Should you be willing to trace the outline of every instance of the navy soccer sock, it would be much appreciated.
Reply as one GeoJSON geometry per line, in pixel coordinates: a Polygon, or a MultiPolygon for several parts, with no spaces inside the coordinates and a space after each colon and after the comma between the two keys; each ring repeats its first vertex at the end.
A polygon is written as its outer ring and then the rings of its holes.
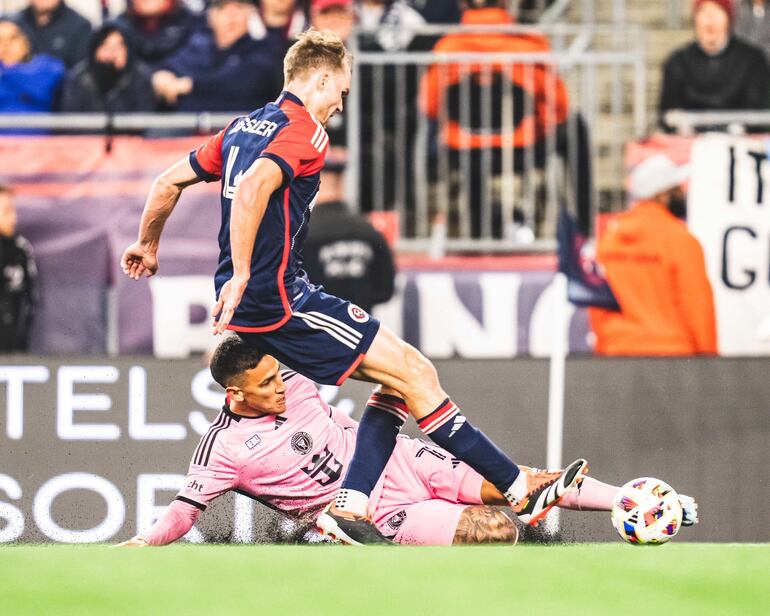
{"type": "Polygon", "coordinates": [[[396,396],[375,392],[370,397],[364,410],[358,429],[354,454],[342,483],[340,493],[335,501],[337,506],[344,509],[347,502],[348,491],[355,491],[368,497],[379,479],[392,453],[396,443],[396,438],[409,413],[404,400],[396,396]]]}
{"type": "Polygon", "coordinates": [[[470,423],[448,397],[437,409],[418,421],[419,428],[438,445],[474,469],[505,495],[509,490],[520,473],[519,467],[483,433],[470,423]]]}

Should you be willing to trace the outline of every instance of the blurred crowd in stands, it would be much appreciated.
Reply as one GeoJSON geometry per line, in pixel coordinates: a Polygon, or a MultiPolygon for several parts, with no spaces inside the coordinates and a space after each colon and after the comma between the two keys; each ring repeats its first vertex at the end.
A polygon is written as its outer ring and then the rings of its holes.
{"type": "MultiPolygon", "coordinates": [[[[332,30],[347,41],[356,28],[362,51],[509,52],[549,52],[549,40],[535,33],[447,33],[444,37],[415,34],[425,24],[503,25],[516,23],[505,0],[125,0],[37,0],[4,1],[0,18],[0,112],[231,112],[253,110],[276,98],[282,87],[282,58],[296,36],[309,27],[332,30]]],[[[552,65],[530,66],[525,78],[520,66],[430,68],[408,97],[435,126],[432,135],[449,153],[450,176],[459,179],[471,196],[471,237],[501,237],[503,222],[494,218],[490,231],[482,233],[478,198],[492,184],[479,167],[491,164],[493,175],[504,173],[501,151],[531,149],[536,167],[544,165],[546,137],[565,161],[569,150],[578,154],[567,170],[582,232],[589,232],[593,188],[588,128],[578,110],[570,108],[566,87],[552,65]],[[497,105],[492,128],[458,98],[459,83],[470,78],[472,85],[486,88],[496,102],[510,89],[531,101],[532,117],[514,117],[512,134],[503,104],[497,105]]],[[[645,320],[625,312],[593,312],[599,353],[685,354],[717,352],[713,305],[701,249],[677,217],[679,182],[671,162],[657,160],[647,178],[637,173],[630,196],[634,207],[614,224],[600,246],[599,254],[621,305],[637,304],[638,288],[633,276],[659,285],[645,293],[653,302],[643,310],[645,320]],[[685,302],[666,285],[671,268],[663,257],[644,260],[644,271],[627,268],[628,256],[641,245],[658,254],[678,255],[683,277],[692,283],[685,294],[698,320],[673,310],[685,302]],[[670,181],[660,186],[651,180],[667,177],[670,181]]],[[[770,110],[770,0],[693,0],[694,40],[671,53],[664,63],[658,122],[663,131],[674,131],[665,118],[668,110],[770,110]]],[[[343,196],[337,195],[321,208],[313,258],[314,277],[330,286],[342,284],[341,294],[351,296],[362,281],[381,279],[382,297],[367,292],[355,300],[367,307],[386,300],[393,291],[393,262],[383,237],[368,226],[348,220],[343,196]],[[337,237],[340,228],[358,229],[359,238],[337,237]]],[[[332,167],[344,164],[345,116],[337,116],[327,128],[332,146],[328,161],[332,167]]],[[[372,111],[377,90],[366,81],[373,75],[363,71],[359,91],[362,116],[372,111]]],[[[2,249],[7,256],[17,240],[8,224],[2,249]]],[[[382,75],[386,87],[395,87],[396,70],[385,66],[382,75]]],[[[360,209],[366,211],[375,188],[364,184],[360,209]]],[[[372,142],[371,128],[362,122],[361,142],[372,142]]],[[[395,109],[383,109],[385,127],[392,125],[395,109]]],[[[1,201],[9,212],[9,190],[0,188],[1,201]]],[[[363,169],[371,166],[364,148],[358,162],[363,169]]],[[[411,148],[402,148],[409,167],[411,148]]],[[[413,117],[405,132],[414,135],[413,117]]],[[[517,99],[514,110],[528,108],[517,99]]]]}
{"type": "MultiPolygon", "coordinates": [[[[370,35],[365,50],[397,51],[425,44],[425,39],[417,43],[410,31],[426,23],[459,23],[463,8],[475,8],[478,0],[129,0],[124,4],[94,0],[11,0],[3,3],[0,21],[0,112],[69,111],[238,111],[254,109],[273,99],[282,86],[281,59],[294,37],[309,26],[334,30],[346,39],[354,27],[370,35]],[[384,30],[381,25],[398,26],[384,30]]],[[[663,67],[664,85],[660,102],[661,126],[667,128],[662,114],[669,109],[765,109],[770,107],[770,66],[766,57],[770,48],[770,6],[767,0],[694,0],[695,41],[673,52],[663,67]]]]}
{"type": "Polygon", "coordinates": [[[5,7],[0,22],[0,112],[246,111],[256,108],[275,98],[282,85],[282,59],[293,38],[310,26],[334,30],[346,39],[355,25],[376,32],[380,24],[404,26],[399,35],[374,35],[374,48],[395,50],[410,44],[409,28],[428,23],[456,23],[460,18],[459,0],[257,0],[128,0],[123,10],[92,0],[31,0],[14,12],[5,7]]]}

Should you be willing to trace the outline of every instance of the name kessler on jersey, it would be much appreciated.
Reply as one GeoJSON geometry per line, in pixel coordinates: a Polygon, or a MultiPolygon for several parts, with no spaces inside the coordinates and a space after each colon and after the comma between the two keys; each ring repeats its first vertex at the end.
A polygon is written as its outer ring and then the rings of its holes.
{"type": "Polygon", "coordinates": [[[250,118],[241,118],[236,123],[234,127],[229,132],[229,134],[234,134],[241,131],[267,137],[271,136],[273,132],[277,129],[278,125],[277,123],[267,120],[257,120],[250,118]]]}

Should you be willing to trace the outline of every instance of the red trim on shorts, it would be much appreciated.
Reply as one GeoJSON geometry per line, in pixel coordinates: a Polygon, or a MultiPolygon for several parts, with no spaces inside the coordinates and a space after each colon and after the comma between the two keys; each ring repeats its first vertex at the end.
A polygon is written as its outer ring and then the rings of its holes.
{"type": "Polygon", "coordinates": [[[278,273],[278,287],[285,313],[286,320],[291,316],[291,311],[285,287],[284,276],[288,263],[291,242],[290,235],[290,191],[287,185],[284,194],[284,206],[285,228],[284,246],[282,258],[278,273]]]}
{"type": "Polygon", "coordinates": [[[283,326],[291,317],[292,313],[285,287],[284,275],[288,265],[291,244],[290,237],[290,191],[288,185],[284,190],[284,212],[285,224],[283,253],[277,276],[277,281],[279,293],[284,311],[284,315],[278,322],[263,326],[249,326],[229,325],[225,328],[231,331],[249,333],[257,333],[268,332],[276,330],[283,326]]]}
{"type": "MultiPolygon", "coordinates": [[[[227,325],[226,329],[231,331],[249,333],[258,333],[275,331],[284,325],[291,318],[292,314],[287,314],[279,321],[269,325],[256,327],[252,326],[227,325]]],[[[215,326],[217,322],[215,321],[215,326]]]]}
{"type": "Polygon", "coordinates": [[[365,353],[361,353],[357,358],[339,379],[336,383],[337,386],[340,386],[358,367],[365,357],[365,353]]]}

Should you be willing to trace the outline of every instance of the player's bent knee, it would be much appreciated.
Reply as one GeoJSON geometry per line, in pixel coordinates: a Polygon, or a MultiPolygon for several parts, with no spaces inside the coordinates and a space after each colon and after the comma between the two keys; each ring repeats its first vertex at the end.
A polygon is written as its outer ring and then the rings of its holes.
{"type": "Polygon", "coordinates": [[[415,387],[421,389],[422,391],[439,388],[439,381],[437,371],[431,362],[415,348],[408,344],[405,356],[405,364],[409,372],[410,383],[415,387]]]}
{"type": "Polygon", "coordinates": [[[454,537],[453,544],[481,544],[504,543],[516,545],[519,535],[518,528],[512,519],[499,509],[485,505],[466,507],[462,513],[454,537]]]}

